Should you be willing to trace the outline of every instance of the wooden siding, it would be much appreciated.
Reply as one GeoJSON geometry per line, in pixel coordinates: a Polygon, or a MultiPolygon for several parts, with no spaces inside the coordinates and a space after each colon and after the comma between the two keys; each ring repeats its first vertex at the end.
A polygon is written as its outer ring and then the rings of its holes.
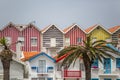
{"type": "Polygon", "coordinates": [[[21,32],[20,36],[23,37],[24,37],[24,46],[22,47],[22,51],[36,51],[40,52],[40,51],[41,45],[40,47],[41,43],[41,39],[40,36],[41,38],[40,31],[35,28],[36,27],[30,26],[28,27],[21,32]],[[31,43],[31,37],[37,37],[37,46],[32,46],[31,43]]]}
{"type": "Polygon", "coordinates": [[[120,33],[120,28],[119,30],[112,34],[112,42],[115,43],[116,46],[118,43],[118,37],[120,33]]]}
{"type": "Polygon", "coordinates": [[[56,38],[56,47],[63,47],[63,33],[58,29],[54,26],[51,26],[47,31],[43,33],[43,47],[47,47],[45,48],[50,47],[50,39],[52,38],[56,38]]]}
{"type": "MultiPolygon", "coordinates": [[[[65,34],[65,38],[70,38],[70,45],[78,45],[80,43],[77,43],[77,38],[82,38],[80,39],[85,40],[86,36],[86,35],[78,26],[74,26],[72,29],[65,34]]],[[[83,42],[81,42],[80,45],[83,45],[83,42]]]]}
{"type": "Polygon", "coordinates": [[[111,35],[106,31],[102,28],[100,27],[98,27],[95,29],[90,33],[92,38],[96,38],[96,40],[102,40],[111,39],[111,35]]]}
{"type": "MultiPolygon", "coordinates": [[[[1,37],[10,37],[11,39],[11,44],[17,42],[19,34],[19,30],[17,30],[14,26],[8,25],[8,26],[4,28],[1,32],[1,37]]],[[[10,48],[14,51],[16,51],[16,44],[13,45],[12,44],[10,48]]]]}

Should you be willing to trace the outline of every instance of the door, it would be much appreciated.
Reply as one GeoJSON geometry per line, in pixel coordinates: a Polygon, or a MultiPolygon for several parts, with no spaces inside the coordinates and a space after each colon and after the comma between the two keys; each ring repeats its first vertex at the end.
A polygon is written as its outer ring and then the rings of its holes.
{"type": "Polygon", "coordinates": [[[53,80],[53,78],[47,78],[47,80],[53,80]]]}
{"type": "MultiPolygon", "coordinates": [[[[111,73],[111,59],[109,58],[105,58],[104,61],[104,73],[111,73]]],[[[108,80],[110,79],[106,79],[104,80],[108,80]]]]}
{"type": "Polygon", "coordinates": [[[39,73],[45,73],[46,71],[46,60],[39,60],[39,71],[38,69],[39,73]]]}

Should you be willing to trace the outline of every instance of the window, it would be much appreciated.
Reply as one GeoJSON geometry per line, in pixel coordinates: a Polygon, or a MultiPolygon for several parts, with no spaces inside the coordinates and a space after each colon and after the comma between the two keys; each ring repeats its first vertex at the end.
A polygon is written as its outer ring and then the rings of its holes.
{"type": "Polygon", "coordinates": [[[32,66],[31,68],[33,72],[37,72],[37,67],[36,66],[32,66]]]}
{"type": "Polygon", "coordinates": [[[48,73],[53,73],[53,67],[48,67],[47,70],[48,73]]]}
{"type": "Polygon", "coordinates": [[[91,67],[94,68],[98,68],[98,59],[94,60],[93,59],[93,63],[91,67]]]}
{"type": "Polygon", "coordinates": [[[5,39],[6,39],[8,44],[11,44],[12,40],[11,42],[11,37],[5,37],[5,39]]]}
{"type": "Polygon", "coordinates": [[[37,72],[44,73],[46,72],[46,60],[39,60],[39,71],[37,72]]]}
{"type": "Polygon", "coordinates": [[[120,38],[120,34],[118,34],[118,38],[120,38]]]}
{"type": "Polygon", "coordinates": [[[116,68],[120,68],[120,58],[116,58],[116,68]]]}
{"type": "Polygon", "coordinates": [[[56,38],[52,38],[51,37],[50,42],[51,47],[56,47],[56,38]]]}
{"type": "Polygon", "coordinates": [[[18,37],[18,41],[21,41],[21,46],[24,46],[24,37],[18,37]]]}
{"type": "Polygon", "coordinates": [[[82,38],[77,38],[77,43],[78,43],[82,42],[82,38]]]}
{"type": "Polygon", "coordinates": [[[58,63],[57,66],[57,71],[61,71],[62,70],[61,63],[58,63]]]}
{"type": "Polygon", "coordinates": [[[98,39],[96,37],[92,37],[92,42],[94,42],[98,39]]]}
{"type": "Polygon", "coordinates": [[[106,37],[106,41],[109,42],[111,42],[111,39],[108,37],[106,37]]]}
{"type": "Polygon", "coordinates": [[[37,37],[31,37],[31,46],[37,46],[37,37]]]}
{"type": "Polygon", "coordinates": [[[53,78],[47,78],[47,80],[53,80],[53,78]]]}
{"type": "Polygon", "coordinates": [[[80,63],[80,70],[83,71],[85,70],[84,65],[83,63],[80,63]]]}
{"type": "Polygon", "coordinates": [[[65,46],[69,46],[70,44],[70,38],[65,38],[65,46]]]}

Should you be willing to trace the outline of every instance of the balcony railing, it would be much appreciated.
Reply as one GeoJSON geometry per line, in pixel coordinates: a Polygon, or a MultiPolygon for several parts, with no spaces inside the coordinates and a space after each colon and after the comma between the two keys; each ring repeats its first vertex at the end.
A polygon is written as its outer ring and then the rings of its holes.
{"type": "Polygon", "coordinates": [[[81,77],[81,71],[72,71],[64,70],[63,78],[64,77],[74,77],[78,78],[81,77]]]}

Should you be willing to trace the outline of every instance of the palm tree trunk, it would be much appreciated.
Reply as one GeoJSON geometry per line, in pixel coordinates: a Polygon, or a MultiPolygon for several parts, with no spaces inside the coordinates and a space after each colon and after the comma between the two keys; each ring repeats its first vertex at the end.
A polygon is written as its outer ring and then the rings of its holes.
{"type": "Polygon", "coordinates": [[[84,57],[83,58],[84,65],[85,67],[85,77],[86,75],[85,80],[91,80],[91,63],[88,57],[88,56],[84,57]]]}
{"type": "Polygon", "coordinates": [[[10,75],[9,71],[10,73],[10,60],[3,59],[1,60],[3,67],[3,72],[4,70],[3,74],[4,72],[3,80],[9,80],[10,78],[9,74],[10,75]]]}

